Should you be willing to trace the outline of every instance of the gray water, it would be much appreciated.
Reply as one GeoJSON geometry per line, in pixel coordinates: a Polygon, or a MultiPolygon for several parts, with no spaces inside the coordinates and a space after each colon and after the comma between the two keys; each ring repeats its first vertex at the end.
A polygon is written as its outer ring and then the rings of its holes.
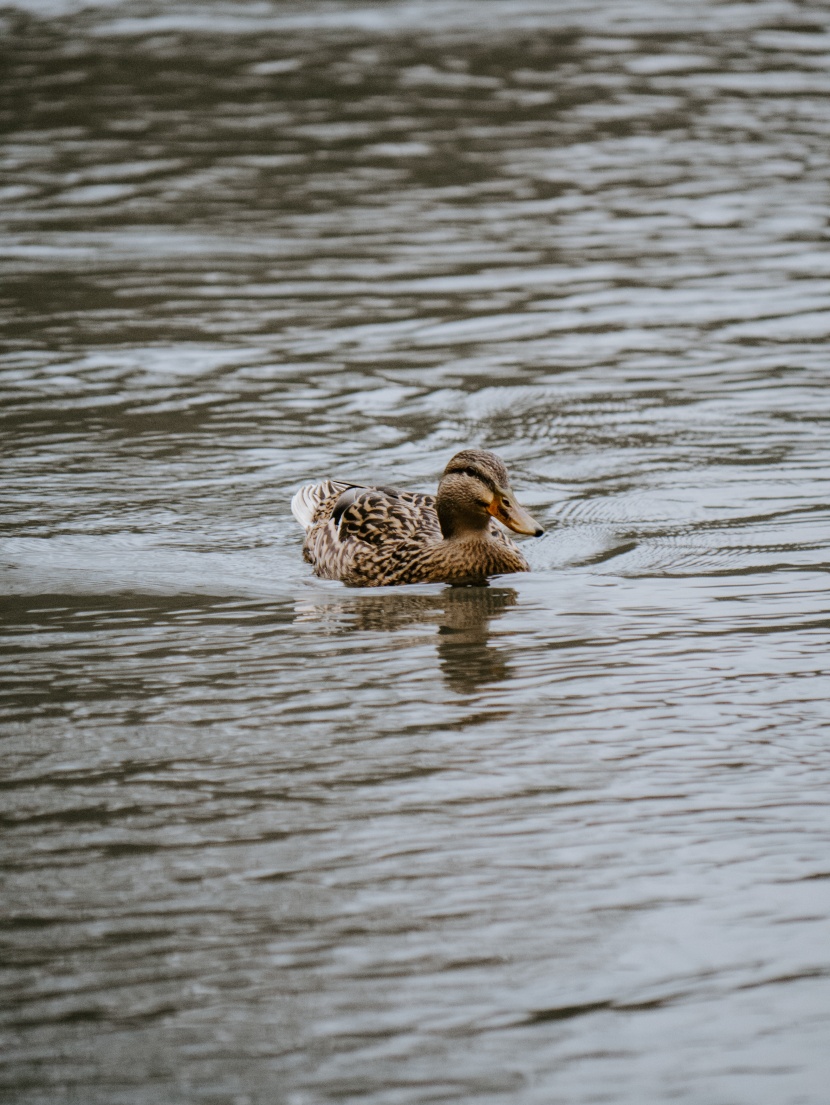
{"type": "Polygon", "coordinates": [[[315,1105],[327,1103],[826,1105],[830,1075],[830,609],[830,460],[827,338],[830,334],[830,13],[810,0],[749,3],[474,0],[53,3],[31,1],[4,9],[0,37],[3,145],[0,195],[2,532],[0,555],[4,962],[0,1086],[19,1105],[315,1105]],[[522,544],[535,570],[471,590],[428,586],[362,592],[312,578],[287,503],[302,481],[330,476],[431,490],[448,457],[465,444],[496,449],[547,536],[522,544]]]}

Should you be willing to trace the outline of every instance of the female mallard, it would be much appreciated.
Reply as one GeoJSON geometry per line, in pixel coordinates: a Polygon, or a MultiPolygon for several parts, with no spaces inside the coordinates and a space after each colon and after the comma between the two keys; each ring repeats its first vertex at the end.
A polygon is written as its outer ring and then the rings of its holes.
{"type": "Polygon", "coordinates": [[[445,470],[435,496],[380,487],[367,487],[332,481],[303,486],[292,499],[292,513],[307,532],[302,553],[319,577],[340,580],[351,586],[379,586],[422,582],[483,583],[488,576],[529,570],[529,565],[513,541],[493,522],[496,518],[517,533],[538,536],[545,531],[515,500],[504,464],[493,452],[479,450],[465,450],[453,456],[445,470]]]}

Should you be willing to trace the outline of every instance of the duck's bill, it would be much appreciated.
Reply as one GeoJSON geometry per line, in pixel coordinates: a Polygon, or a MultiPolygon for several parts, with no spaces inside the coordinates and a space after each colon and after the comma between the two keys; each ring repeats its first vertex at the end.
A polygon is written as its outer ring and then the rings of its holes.
{"type": "Polygon", "coordinates": [[[521,506],[516,501],[510,492],[505,494],[496,494],[488,509],[491,514],[513,531],[520,534],[532,536],[541,536],[544,532],[543,527],[521,506]]]}

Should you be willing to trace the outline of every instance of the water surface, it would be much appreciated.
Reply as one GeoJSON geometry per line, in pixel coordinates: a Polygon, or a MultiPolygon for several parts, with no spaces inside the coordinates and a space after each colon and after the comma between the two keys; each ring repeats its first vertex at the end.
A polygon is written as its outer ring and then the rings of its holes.
{"type": "Polygon", "coordinates": [[[807,1],[707,4],[437,0],[423,3],[28,3],[2,11],[1,398],[0,624],[5,945],[0,1085],[20,1105],[424,1103],[428,1102],[823,1105],[830,1068],[830,756],[827,749],[830,528],[827,349],[830,326],[830,31],[826,6],[807,1]],[[475,589],[350,590],[311,577],[287,503],[301,481],[330,475],[430,490],[451,453],[465,444],[496,449],[547,536],[523,544],[534,570],[475,589]]]}

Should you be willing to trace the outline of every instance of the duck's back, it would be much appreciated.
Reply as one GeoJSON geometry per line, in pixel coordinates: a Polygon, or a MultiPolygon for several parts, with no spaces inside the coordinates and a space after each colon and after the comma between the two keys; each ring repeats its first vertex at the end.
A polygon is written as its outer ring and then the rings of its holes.
{"type": "Polygon", "coordinates": [[[292,512],[306,529],[303,555],[321,578],[339,579],[352,585],[363,586],[401,582],[400,577],[421,551],[442,540],[434,496],[382,487],[361,487],[329,481],[301,488],[292,501],[292,512]]]}

